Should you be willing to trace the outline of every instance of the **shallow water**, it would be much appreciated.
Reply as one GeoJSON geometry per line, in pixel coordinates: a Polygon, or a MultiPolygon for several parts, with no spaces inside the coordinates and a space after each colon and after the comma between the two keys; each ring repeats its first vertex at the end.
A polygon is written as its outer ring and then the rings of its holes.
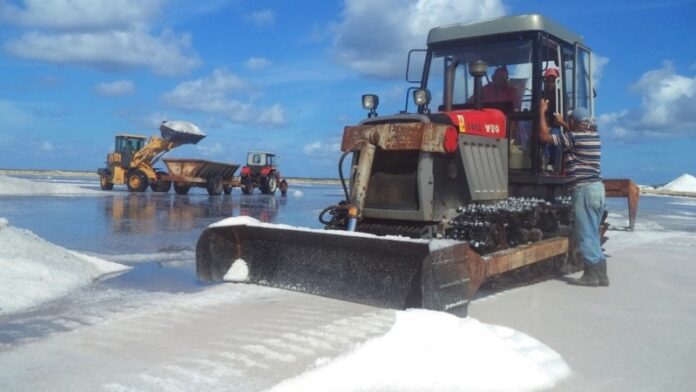
{"type": "MultiPolygon", "coordinates": [[[[13,344],[64,330],[65,319],[83,323],[109,309],[120,309],[154,296],[197,292],[209,285],[197,281],[195,271],[195,244],[201,232],[207,225],[231,216],[248,215],[265,222],[280,223],[321,229],[317,216],[323,208],[342,200],[343,193],[339,185],[314,185],[292,184],[286,197],[259,194],[244,195],[236,188],[232,194],[211,197],[202,189],[192,189],[189,195],[144,193],[132,194],[123,189],[87,196],[0,196],[0,217],[6,218],[12,226],[30,230],[48,241],[69,249],[97,256],[133,267],[130,271],[76,291],[70,295],[42,305],[26,313],[5,317],[0,325],[0,344],[13,344]]],[[[639,204],[638,225],[642,219],[658,222],[663,229],[696,232],[696,199],[655,196],[643,196],[639,204]]],[[[619,229],[628,225],[626,199],[610,197],[607,201],[611,224],[619,229]]],[[[92,181],[80,179],[44,179],[48,182],[70,183],[95,190],[99,186],[92,181]]]]}
{"type": "MultiPolygon", "coordinates": [[[[30,230],[48,241],[69,249],[94,255],[133,266],[133,270],[114,279],[105,280],[103,285],[151,291],[184,292],[200,290],[201,286],[195,279],[195,244],[201,232],[207,225],[228,217],[247,215],[265,222],[280,223],[313,228],[323,227],[316,217],[323,208],[342,200],[343,193],[339,185],[291,184],[287,196],[259,194],[244,195],[236,188],[231,195],[209,196],[204,189],[194,188],[188,195],[182,196],[172,192],[164,194],[148,192],[137,194],[127,192],[124,187],[91,196],[0,196],[0,217],[7,218],[12,226],[30,230]]],[[[639,204],[638,225],[642,218],[657,222],[666,230],[678,230],[696,232],[696,199],[643,195],[639,204]]],[[[608,198],[607,205],[613,227],[620,229],[628,225],[626,198],[608,198]]],[[[93,180],[82,178],[32,178],[49,183],[68,183],[96,190],[98,186],[93,180]]]]}

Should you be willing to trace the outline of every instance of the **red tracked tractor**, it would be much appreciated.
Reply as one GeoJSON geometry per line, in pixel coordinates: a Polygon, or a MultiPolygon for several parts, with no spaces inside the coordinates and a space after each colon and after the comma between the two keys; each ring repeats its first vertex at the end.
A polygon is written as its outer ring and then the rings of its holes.
{"type": "Polygon", "coordinates": [[[343,180],[344,200],[323,210],[319,217],[326,230],[310,230],[231,219],[208,227],[199,238],[196,257],[198,278],[206,281],[235,280],[302,291],[351,301],[396,308],[421,307],[466,315],[469,300],[485,280],[505,274],[526,280],[572,266],[574,250],[572,227],[573,213],[567,194],[571,180],[564,175],[562,159],[547,160],[538,137],[538,104],[542,95],[542,76],[547,68],[558,68],[560,77],[555,90],[558,113],[580,107],[594,111],[590,50],[583,44],[582,38],[541,15],[526,15],[434,28],[429,32],[427,50],[410,52],[406,79],[414,84],[405,109],[396,115],[377,116],[378,96],[363,95],[363,106],[370,114],[360,124],[344,128],[340,169],[346,156],[353,155],[347,184],[343,180]],[[499,67],[506,67],[515,93],[505,100],[485,100],[482,91],[485,80],[499,67]],[[417,78],[413,77],[415,55],[425,55],[417,78]]]}

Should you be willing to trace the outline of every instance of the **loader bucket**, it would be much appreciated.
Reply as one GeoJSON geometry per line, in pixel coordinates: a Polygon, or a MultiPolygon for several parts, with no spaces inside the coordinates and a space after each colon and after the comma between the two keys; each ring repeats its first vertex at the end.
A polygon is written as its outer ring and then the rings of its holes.
{"type": "Polygon", "coordinates": [[[468,301],[468,278],[465,257],[471,252],[465,243],[447,240],[415,240],[398,237],[382,237],[360,233],[350,233],[342,231],[302,229],[289,226],[262,223],[246,217],[228,219],[210,226],[201,234],[196,247],[196,264],[198,278],[203,281],[216,281],[231,280],[286,289],[375,306],[399,309],[417,307],[449,312],[461,316],[466,316],[468,301]]]}
{"type": "Polygon", "coordinates": [[[160,127],[160,131],[162,138],[171,142],[179,144],[195,144],[207,136],[194,124],[186,121],[164,121],[160,127]]]}

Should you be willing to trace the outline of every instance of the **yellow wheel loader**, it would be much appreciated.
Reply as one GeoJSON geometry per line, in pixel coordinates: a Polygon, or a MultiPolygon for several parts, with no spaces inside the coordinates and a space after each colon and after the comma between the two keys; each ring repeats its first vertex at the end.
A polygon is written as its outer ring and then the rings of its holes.
{"type": "Polygon", "coordinates": [[[100,186],[102,190],[111,190],[115,184],[120,185],[125,184],[130,192],[144,192],[149,185],[154,192],[168,192],[172,184],[167,173],[154,167],[163,155],[174,148],[186,144],[196,144],[206,136],[196,125],[185,121],[164,121],[160,127],[161,137],[153,136],[148,139],[144,136],[124,134],[115,135],[115,150],[107,155],[106,167],[96,170],[100,177],[100,186]]]}

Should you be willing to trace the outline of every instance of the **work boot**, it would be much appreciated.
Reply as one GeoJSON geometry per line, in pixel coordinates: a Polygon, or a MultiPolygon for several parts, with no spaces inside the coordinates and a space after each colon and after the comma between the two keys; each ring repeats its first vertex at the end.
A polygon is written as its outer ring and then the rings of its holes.
{"type": "Polygon", "coordinates": [[[597,264],[597,269],[596,269],[599,287],[600,286],[606,287],[609,286],[609,279],[607,273],[607,264],[606,260],[604,260],[597,264]]]}
{"type": "Polygon", "coordinates": [[[598,272],[598,264],[585,264],[583,275],[579,278],[566,278],[568,284],[584,286],[596,287],[599,285],[598,272]]]}

